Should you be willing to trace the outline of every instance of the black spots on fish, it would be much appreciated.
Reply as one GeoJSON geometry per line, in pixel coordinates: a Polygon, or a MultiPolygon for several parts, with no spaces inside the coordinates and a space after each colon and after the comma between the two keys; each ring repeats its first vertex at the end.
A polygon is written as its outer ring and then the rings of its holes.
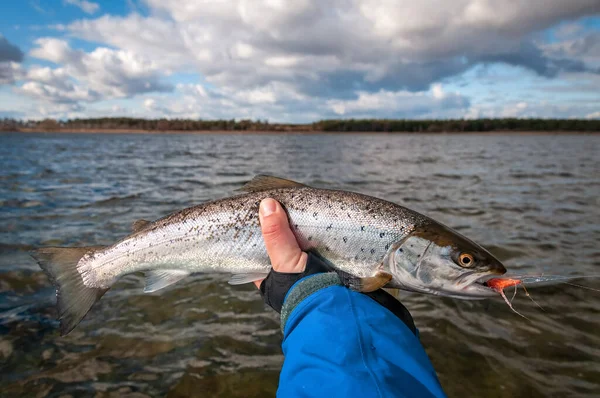
{"type": "Polygon", "coordinates": [[[330,248],[327,246],[325,246],[324,250],[328,252],[330,251],[330,248]]]}
{"type": "Polygon", "coordinates": [[[312,241],[312,238],[314,237],[310,236],[306,239],[309,241],[312,241]]]}
{"type": "Polygon", "coordinates": [[[347,214],[348,218],[352,219],[350,218],[352,218],[351,213],[348,212],[347,214]]]}
{"type": "Polygon", "coordinates": [[[379,235],[380,238],[383,238],[385,235],[384,231],[383,233],[382,231],[379,235]]]}
{"type": "Polygon", "coordinates": [[[313,215],[314,218],[317,218],[318,214],[317,212],[314,212],[313,215]]]}
{"type": "Polygon", "coordinates": [[[385,250],[388,250],[390,246],[390,244],[386,244],[385,246],[385,250]]]}
{"type": "Polygon", "coordinates": [[[359,257],[357,254],[354,258],[354,260],[358,260],[359,258],[359,257]]]}
{"type": "Polygon", "coordinates": [[[375,253],[375,249],[371,249],[370,252],[372,254],[374,254],[375,253]]]}
{"type": "Polygon", "coordinates": [[[327,232],[328,231],[332,229],[333,228],[333,224],[330,224],[330,225],[326,227],[327,232]]]}
{"type": "Polygon", "coordinates": [[[398,251],[402,253],[405,251],[401,248],[400,247],[398,251]]]}
{"type": "Polygon", "coordinates": [[[343,238],[343,242],[346,243],[348,242],[348,238],[344,236],[343,238]]]}
{"type": "Polygon", "coordinates": [[[298,229],[298,224],[294,224],[294,229],[298,229]]]}
{"type": "Polygon", "coordinates": [[[361,232],[364,232],[366,228],[365,226],[361,226],[361,232]]]}
{"type": "Polygon", "coordinates": [[[361,248],[360,251],[363,252],[364,252],[364,248],[361,248]]]}

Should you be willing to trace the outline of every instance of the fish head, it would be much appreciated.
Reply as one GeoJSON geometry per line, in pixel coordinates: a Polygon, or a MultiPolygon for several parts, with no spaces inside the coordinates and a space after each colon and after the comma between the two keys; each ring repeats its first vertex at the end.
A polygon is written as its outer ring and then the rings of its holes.
{"type": "Polygon", "coordinates": [[[391,247],[384,262],[385,266],[393,276],[390,287],[398,287],[403,289],[432,294],[466,299],[471,298],[483,298],[496,295],[496,292],[484,285],[486,280],[505,273],[506,269],[499,260],[481,246],[449,228],[432,220],[431,223],[417,228],[406,237],[391,247]]]}

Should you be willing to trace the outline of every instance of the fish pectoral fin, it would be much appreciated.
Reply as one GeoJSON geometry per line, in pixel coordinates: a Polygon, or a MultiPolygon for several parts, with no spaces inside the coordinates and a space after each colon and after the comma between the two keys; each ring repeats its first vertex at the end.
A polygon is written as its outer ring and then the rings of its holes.
{"type": "Polygon", "coordinates": [[[141,219],[140,220],[136,220],[132,225],[132,230],[134,233],[142,230],[149,226],[152,222],[147,220],[141,219]]]}
{"type": "Polygon", "coordinates": [[[248,283],[263,279],[269,274],[267,273],[249,273],[247,274],[236,274],[232,275],[232,276],[228,282],[231,285],[239,285],[248,283]]]}
{"type": "Polygon", "coordinates": [[[146,280],[146,284],[144,289],[144,293],[151,293],[159,290],[169,286],[176,283],[181,280],[190,275],[190,273],[186,271],[178,270],[153,270],[145,272],[146,280]]]}
{"type": "Polygon", "coordinates": [[[271,189],[283,188],[300,187],[307,187],[307,185],[297,182],[290,180],[272,176],[266,175],[257,175],[250,181],[237,190],[245,192],[256,192],[263,191],[271,189]]]}
{"type": "Polygon", "coordinates": [[[377,271],[373,276],[367,277],[359,277],[346,273],[342,273],[338,272],[340,279],[345,286],[353,290],[365,293],[372,292],[378,289],[383,287],[392,280],[392,275],[386,272],[381,271],[377,271]]]}

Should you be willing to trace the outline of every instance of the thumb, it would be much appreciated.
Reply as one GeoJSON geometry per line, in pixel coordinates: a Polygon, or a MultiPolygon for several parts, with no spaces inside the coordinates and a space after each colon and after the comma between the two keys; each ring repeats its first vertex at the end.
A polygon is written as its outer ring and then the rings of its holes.
{"type": "Polygon", "coordinates": [[[288,218],[286,213],[279,203],[273,199],[267,198],[262,201],[260,205],[259,214],[261,229],[267,252],[275,271],[286,273],[299,273],[304,271],[308,255],[301,250],[294,235],[289,226],[288,218]]]}

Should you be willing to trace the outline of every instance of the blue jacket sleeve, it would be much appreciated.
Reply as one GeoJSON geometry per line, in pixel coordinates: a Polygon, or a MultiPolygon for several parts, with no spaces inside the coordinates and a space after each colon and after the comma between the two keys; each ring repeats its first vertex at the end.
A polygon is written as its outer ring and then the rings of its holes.
{"type": "Polygon", "coordinates": [[[367,296],[340,286],[330,286],[311,294],[297,305],[289,315],[285,324],[283,346],[285,358],[279,381],[278,396],[283,397],[438,397],[445,396],[434,370],[418,338],[414,336],[407,326],[388,310],[367,296]]]}

